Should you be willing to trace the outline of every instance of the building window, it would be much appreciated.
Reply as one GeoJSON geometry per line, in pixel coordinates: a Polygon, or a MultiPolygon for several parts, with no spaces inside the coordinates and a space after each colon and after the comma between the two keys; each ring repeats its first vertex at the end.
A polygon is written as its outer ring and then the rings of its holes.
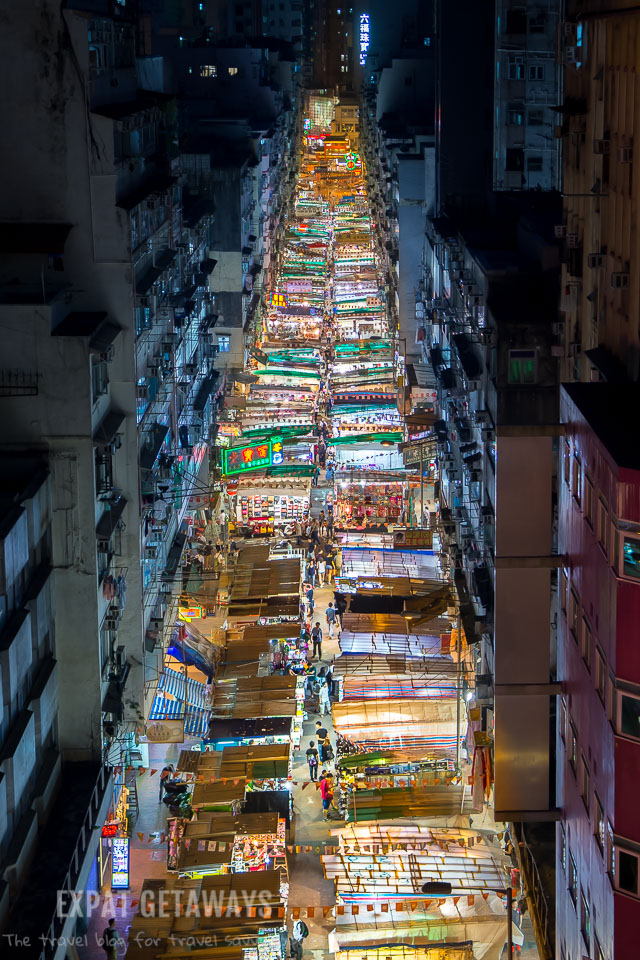
{"type": "Polygon", "coordinates": [[[563,460],[564,476],[565,483],[570,487],[571,473],[571,455],[569,442],[565,441],[564,444],[564,456],[563,460]]]}
{"type": "Polygon", "coordinates": [[[560,599],[561,609],[566,615],[567,609],[568,580],[568,576],[566,570],[562,568],[560,578],[560,599]]]}
{"type": "Polygon", "coordinates": [[[508,80],[523,80],[525,75],[523,57],[510,57],[508,64],[508,80]]]}
{"type": "Polygon", "coordinates": [[[614,839],[614,833],[611,824],[607,821],[606,849],[606,864],[607,872],[614,886],[615,886],[616,866],[616,849],[614,839]]]}
{"type": "Polygon", "coordinates": [[[529,156],[527,159],[527,168],[528,172],[542,172],[543,168],[543,156],[529,156]]]}
{"type": "Polygon", "coordinates": [[[581,755],[581,778],[580,791],[588,815],[590,812],[590,771],[584,754],[581,755]]]}
{"type": "Polygon", "coordinates": [[[569,628],[577,644],[578,641],[579,615],[579,608],[580,604],[578,596],[574,589],[571,589],[569,599],[569,628]]]}
{"type": "Polygon", "coordinates": [[[589,475],[585,469],[585,487],[584,508],[585,518],[590,526],[593,528],[594,494],[594,487],[593,482],[589,475]]]}
{"type": "Polygon", "coordinates": [[[560,861],[563,871],[566,872],[567,860],[566,831],[564,826],[561,822],[560,827],[560,843],[559,845],[560,861]]]}
{"type": "Polygon", "coordinates": [[[228,67],[227,70],[229,76],[237,76],[239,73],[239,68],[234,66],[235,67],[228,67]]]}
{"type": "Polygon", "coordinates": [[[218,335],[217,340],[218,347],[219,353],[230,353],[230,336],[218,335]]]}
{"type": "Polygon", "coordinates": [[[529,126],[540,126],[544,125],[545,120],[544,115],[544,110],[540,109],[536,110],[529,110],[527,117],[527,122],[529,126]]]}
{"type": "Polygon", "coordinates": [[[573,854],[569,850],[569,868],[568,887],[571,898],[575,907],[577,907],[578,889],[578,875],[576,862],[573,854]]]}
{"type": "Polygon", "coordinates": [[[91,376],[92,402],[95,403],[98,398],[108,392],[109,383],[108,368],[108,363],[104,361],[92,356],[91,361],[91,376]]]}
{"type": "Polygon", "coordinates": [[[615,888],[635,897],[639,897],[638,886],[638,856],[636,853],[621,849],[618,845],[616,860],[616,873],[614,883],[615,888]]]}
{"type": "Polygon", "coordinates": [[[578,751],[578,744],[577,731],[573,721],[569,721],[569,761],[574,774],[577,774],[578,751]]]}
{"type": "Polygon", "coordinates": [[[544,33],[546,28],[546,18],[543,12],[529,18],[529,33],[544,33]]]}
{"type": "Polygon", "coordinates": [[[599,511],[598,534],[598,540],[606,556],[608,556],[609,513],[607,503],[603,498],[599,498],[599,511]]]}
{"type": "Polygon", "coordinates": [[[579,505],[581,503],[582,491],[582,471],[581,462],[578,457],[574,457],[573,465],[572,484],[572,493],[579,505]]]}
{"type": "Polygon", "coordinates": [[[635,579],[640,579],[640,539],[630,536],[624,536],[623,543],[623,575],[635,579]]]}
{"type": "Polygon", "coordinates": [[[545,74],[544,65],[529,65],[528,70],[528,77],[529,81],[543,81],[545,74]]]}
{"type": "Polygon", "coordinates": [[[583,615],[582,623],[581,652],[582,657],[588,670],[591,671],[591,659],[592,637],[591,625],[587,617],[583,615]]]}
{"type": "Polygon", "coordinates": [[[588,951],[590,947],[591,933],[591,924],[590,911],[587,897],[585,895],[584,889],[581,889],[580,908],[580,929],[588,951]]]}
{"type": "Polygon", "coordinates": [[[618,723],[618,732],[625,736],[640,740],[640,696],[634,696],[617,690],[617,697],[618,723]]]}
{"type": "Polygon", "coordinates": [[[596,841],[602,855],[604,856],[606,841],[606,823],[602,806],[597,793],[594,792],[594,833],[596,841]]]}
{"type": "Polygon", "coordinates": [[[111,453],[103,448],[97,448],[95,452],[95,473],[96,495],[101,496],[111,491],[113,487],[113,463],[111,453]]]}
{"type": "Polygon", "coordinates": [[[145,330],[151,329],[152,325],[152,316],[150,307],[136,307],[136,335],[138,336],[145,330]]]}
{"type": "Polygon", "coordinates": [[[560,703],[560,735],[564,743],[566,741],[567,719],[567,710],[565,698],[561,696],[560,703]]]}
{"type": "Polygon", "coordinates": [[[508,121],[510,125],[520,126],[523,124],[524,116],[522,110],[514,109],[509,111],[509,121],[508,121]]]}
{"type": "Polygon", "coordinates": [[[200,65],[200,77],[207,78],[217,78],[217,67],[214,65],[200,65]]]}
{"type": "Polygon", "coordinates": [[[606,663],[604,654],[598,643],[595,646],[595,677],[596,689],[603,705],[605,704],[606,696],[606,663]]]}
{"type": "Polygon", "coordinates": [[[509,384],[532,384],[536,382],[536,354],[535,350],[509,350],[509,359],[508,380],[509,384]]]}

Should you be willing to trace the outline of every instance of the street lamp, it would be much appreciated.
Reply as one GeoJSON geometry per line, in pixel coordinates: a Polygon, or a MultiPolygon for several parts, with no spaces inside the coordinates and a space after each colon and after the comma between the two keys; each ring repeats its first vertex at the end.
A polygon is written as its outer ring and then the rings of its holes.
{"type": "MultiPolygon", "coordinates": [[[[504,890],[486,890],[482,888],[465,888],[466,891],[483,893],[490,892],[502,895],[506,894],[507,902],[507,924],[508,922],[507,936],[508,960],[511,960],[513,951],[512,923],[513,921],[513,894],[511,885],[504,890]]],[[[445,881],[427,881],[422,885],[421,892],[429,896],[444,898],[451,896],[452,892],[452,884],[445,881]]]]}

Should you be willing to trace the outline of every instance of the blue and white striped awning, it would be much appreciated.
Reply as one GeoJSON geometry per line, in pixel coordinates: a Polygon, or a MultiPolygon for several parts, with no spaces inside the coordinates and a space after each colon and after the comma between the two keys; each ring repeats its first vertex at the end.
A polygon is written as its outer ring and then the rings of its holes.
{"type": "Polygon", "coordinates": [[[168,668],[160,676],[158,682],[158,690],[183,702],[187,701],[188,705],[201,710],[205,708],[205,684],[191,678],[186,678],[186,697],[185,693],[185,676],[178,671],[168,668]]]}
{"type": "Polygon", "coordinates": [[[167,698],[162,694],[157,694],[154,699],[149,718],[151,720],[174,719],[182,718],[184,715],[184,701],[180,700],[172,700],[167,698]]]}

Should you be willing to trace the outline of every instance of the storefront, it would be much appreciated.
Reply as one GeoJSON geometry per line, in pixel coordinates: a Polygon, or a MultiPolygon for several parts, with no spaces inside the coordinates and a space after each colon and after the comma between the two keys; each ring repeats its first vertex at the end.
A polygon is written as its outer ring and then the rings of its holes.
{"type": "Polygon", "coordinates": [[[257,478],[254,476],[241,479],[238,485],[235,519],[238,526],[242,528],[248,527],[252,534],[263,535],[273,534],[275,527],[289,524],[297,520],[301,521],[308,515],[311,482],[309,477],[303,477],[298,480],[292,479],[257,478]]]}

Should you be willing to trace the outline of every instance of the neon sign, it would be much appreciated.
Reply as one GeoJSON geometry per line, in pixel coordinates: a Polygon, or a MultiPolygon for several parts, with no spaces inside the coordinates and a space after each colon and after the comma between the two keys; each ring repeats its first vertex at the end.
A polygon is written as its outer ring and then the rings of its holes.
{"type": "Polygon", "coordinates": [[[281,436],[272,439],[251,445],[239,447],[232,447],[223,450],[223,474],[228,475],[239,474],[261,469],[283,463],[283,446],[281,436]]]}
{"type": "Polygon", "coordinates": [[[129,889],[129,862],[130,858],[129,843],[129,837],[115,837],[112,842],[112,889],[129,889]]]}
{"type": "Polygon", "coordinates": [[[271,305],[278,307],[283,307],[287,305],[287,298],[284,294],[278,293],[272,293],[271,298],[271,305]]]}
{"type": "Polygon", "coordinates": [[[360,15],[360,52],[359,61],[360,65],[365,65],[367,54],[370,43],[370,19],[369,15],[364,13],[360,15]]]}

